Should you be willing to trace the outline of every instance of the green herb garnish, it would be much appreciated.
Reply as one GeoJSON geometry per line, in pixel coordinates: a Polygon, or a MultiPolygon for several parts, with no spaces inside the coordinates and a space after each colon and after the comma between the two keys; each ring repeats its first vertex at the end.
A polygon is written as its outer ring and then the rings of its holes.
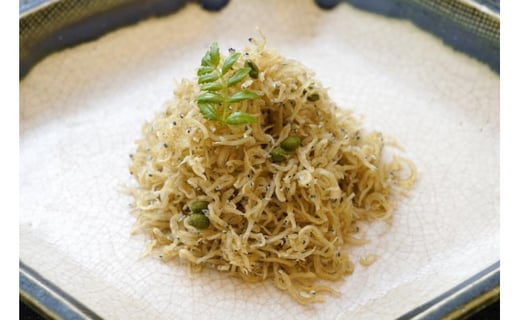
{"type": "Polygon", "coordinates": [[[236,125],[252,123],[256,121],[255,117],[243,111],[233,111],[231,104],[246,100],[251,100],[259,97],[256,93],[246,90],[242,90],[236,91],[231,89],[245,80],[249,76],[253,78],[258,75],[258,69],[255,63],[249,60],[245,66],[229,74],[228,73],[242,54],[233,51],[221,64],[221,56],[219,50],[218,44],[213,42],[201,61],[201,67],[197,70],[198,80],[202,92],[196,99],[199,110],[205,119],[226,124],[236,125]]]}

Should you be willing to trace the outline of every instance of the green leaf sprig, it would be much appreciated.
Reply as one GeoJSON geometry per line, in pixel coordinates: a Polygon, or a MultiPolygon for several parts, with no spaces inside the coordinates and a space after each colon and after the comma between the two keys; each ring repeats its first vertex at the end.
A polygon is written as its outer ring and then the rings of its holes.
{"type": "Polygon", "coordinates": [[[232,111],[231,104],[246,100],[251,100],[259,97],[256,93],[246,90],[241,90],[237,91],[232,94],[230,89],[244,81],[248,75],[249,77],[256,78],[258,74],[258,67],[251,60],[247,60],[245,66],[229,74],[228,74],[241,55],[239,52],[232,52],[220,66],[221,59],[218,44],[213,42],[201,61],[201,65],[197,72],[200,88],[202,92],[196,99],[199,110],[205,119],[226,124],[236,125],[253,123],[256,121],[255,117],[248,113],[241,111],[235,111],[228,114],[228,111],[232,111]]]}

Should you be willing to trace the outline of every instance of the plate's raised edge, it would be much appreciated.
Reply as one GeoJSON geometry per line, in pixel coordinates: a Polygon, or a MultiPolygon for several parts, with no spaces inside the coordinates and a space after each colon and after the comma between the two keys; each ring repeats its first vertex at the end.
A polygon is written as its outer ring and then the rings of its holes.
{"type": "Polygon", "coordinates": [[[69,319],[73,320],[88,319],[96,320],[102,318],[94,312],[44,277],[33,269],[20,261],[19,266],[19,291],[21,300],[33,308],[39,313],[48,318],[53,319],[69,319]]]}
{"type": "MultiPolygon", "coordinates": [[[[174,13],[191,0],[114,0],[110,1],[96,0],[24,0],[20,6],[20,80],[24,77],[37,62],[50,53],[87,41],[93,40],[117,28],[131,24],[152,16],[159,16],[174,13]],[[57,11],[61,19],[55,19],[57,11]]],[[[314,0],[323,8],[328,8],[330,3],[337,5],[340,1],[345,1],[356,7],[387,16],[403,18],[412,22],[419,27],[435,35],[452,47],[473,57],[486,64],[494,71],[500,73],[500,17],[498,0],[390,0],[386,1],[374,0],[314,0]],[[477,13],[473,20],[467,17],[473,13],[477,13]]],[[[218,10],[226,5],[229,0],[198,0],[202,7],[211,10],[218,10]]]]}
{"type": "Polygon", "coordinates": [[[483,3],[482,1],[472,0],[458,0],[462,3],[470,7],[472,7],[478,10],[487,14],[495,19],[500,20],[499,5],[497,6],[496,4],[490,3],[483,3]]]}
{"type": "Polygon", "coordinates": [[[32,13],[33,12],[40,10],[47,6],[51,5],[51,4],[59,1],[61,0],[34,0],[30,1],[23,1],[20,3],[19,10],[19,18],[22,18],[32,13]]]}
{"type": "MultiPolygon", "coordinates": [[[[19,28],[19,70],[20,80],[42,59],[49,54],[78,44],[97,39],[115,29],[137,23],[148,18],[165,16],[179,10],[192,0],[95,0],[35,0],[26,2],[25,7],[20,7],[19,28]]],[[[210,10],[221,4],[222,1],[198,0],[202,7],[210,10]]]]}
{"type": "Polygon", "coordinates": [[[459,319],[464,318],[473,314],[499,299],[500,287],[500,261],[497,262],[471,277],[460,284],[428,302],[408,312],[396,320],[414,319],[412,320],[435,319],[459,319]]]}
{"type": "MultiPolygon", "coordinates": [[[[472,314],[499,299],[500,273],[500,261],[485,269],[434,299],[410,311],[398,318],[398,320],[412,319],[417,320],[428,319],[459,319],[472,314]]],[[[100,316],[45,278],[37,272],[20,261],[20,296],[23,301],[44,315],[52,319],[102,319],[100,316]]]]}
{"type": "MultiPolygon", "coordinates": [[[[498,10],[483,4],[484,0],[477,1],[473,0],[391,0],[387,1],[373,0],[343,0],[358,8],[390,17],[408,20],[420,28],[436,36],[449,46],[458,51],[463,52],[483,63],[488,65],[495,73],[500,74],[500,16],[498,10]]],[[[326,2],[333,0],[320,0],[326,2]]]]}

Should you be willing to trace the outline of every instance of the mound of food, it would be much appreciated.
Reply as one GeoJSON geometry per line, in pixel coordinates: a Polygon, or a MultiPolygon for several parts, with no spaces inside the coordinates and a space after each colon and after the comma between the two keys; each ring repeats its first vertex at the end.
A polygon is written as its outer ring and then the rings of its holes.
{"type": "Polygon", "coordinates": [[[197,79],[180,81],[172,99],[166,103],[165,110],[144,126],[136,151],[131,156],[130,171],[138,183],[130,189],[134,199],[133,210],[137,218],[136,229],[151,235],[150,252],[158,252],[165,261],[173,258],[188,262],[193,270],[200,270],[205,266],[251,281],[272,280],[279,289],[287,291],[300,303],[323,301],[323,293],[337,293],[325,281],[340,279],[354,271],[345,244],[360,242],[356,235],[358,221],[390,220],[397,201],[415,182],[414,164],[398,155],[390,155],[382,133],[364,131],[351,112],[337,107],[311,70],[298,62],[284,58],[275,50],[266,48],[264,40],[249,39],[252,45],[240,53],[232,49],[224,58],[215,42],[206,52],[197,71],[197,79]]]}

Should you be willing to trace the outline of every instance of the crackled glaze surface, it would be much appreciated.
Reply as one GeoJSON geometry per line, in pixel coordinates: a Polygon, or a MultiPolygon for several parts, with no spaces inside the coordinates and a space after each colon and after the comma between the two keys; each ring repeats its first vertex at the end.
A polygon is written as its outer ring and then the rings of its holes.
{"type": "Polygon", "coordinates": [[[404,21],[381,17],[342,4],[332,11],[321,11],[311,2],[259,1],[233,1],[219,14],[205,12],[193,3],[169,17],[149,20],[111,33],[98,40],[53,54],[36,66],[20,84],[20,259],[106,319],[344,319],[392,319],[431,299],[498,260],[499,216],[498,205],[499,77],[485,66],[443,45],[439,40],[404,21]],[[342,295],[315,306],[300,306],[268,282],[250,285],[210,270],[190,279],[185,267],[174,263],[164,264],[153,258],[138,259],[144,248],[144,237],[129,235],[134,219],[127,208],[131,199],[122,193],[122,187],[131,182],[128,172],[128,154],[132,152],[143,122],[162,110],[162,103],[171,96],[175,81],[193,77],[201,55],[211,41],[216,40],[224,47],[241,48],[250,36],[258,36],[257,26],[264,32],[270,46],[314,69],[339,106],[355,110],[356,114],[364,117],[364,127],[393,136],[406,148],[406,155],[417,164],[419,180],[410,197],[401,203],[389,231],[375,224],[369,231],[377,235],[372,243],[354,250],[353,257],[375,252],[379,259],[368,268],[357,265],[353,275],[334,285],[342,295]]]}

